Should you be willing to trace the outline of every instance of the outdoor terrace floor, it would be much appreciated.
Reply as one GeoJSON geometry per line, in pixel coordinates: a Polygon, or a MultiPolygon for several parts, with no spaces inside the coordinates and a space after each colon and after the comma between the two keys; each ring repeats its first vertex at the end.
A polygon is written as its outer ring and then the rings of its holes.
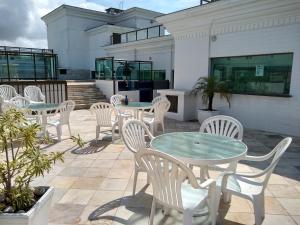
{"type": "MultiPolygon", "coordinates": [[[[103,141],[95,142],[95,118],[86,110],[79,110],[72,113],[71,118],[71,126],[73,134],[79,133],[87,143],[85,149],[76,149],[68,136],[63,136],[63,141],[45,147],[43,151],[63,151],[68,150],[65,155],[65,162],[56,164],[49,174],[43,178],[38,178],[34,181],[34,185],[50,185],[56,188],[50,211],[49,225],[61,225],[74,224],[87,225],[114,224],[118,225],[127,224],[148,224],[152,198],[151,193],[151,186],[145,188],[146,180],[146,174],[139,175],[137,188],[139,192],[136,196],[132,197],[133,173],[134,166],[132,153],[127,150],[120,139],[116,140],[115,144],[111,144],[110,132],[106,133],[103,141]]],[[[271,178],[265,193],[266,209],[266,216],[263,224],[276,225],[300,224],[300,138],[293,138],[293,143],[284,155],[271,178]]],[[[221,204],[219,224],[254,224],[253,206],[246,200],[234,196],[230,205],[221,204]]],[[[285,135],[246,129],[244,136],[244,141],[248,146],[250,154],[261,155],[270,151],[285,135]]],[[[199,131],[199,122],[182,122],[166,120],[166,132],[183,131],[199,131]]],[[[153,224],[182,224],[182,215],[174,211],[170,217],[163,217],[162,211],[158,209],[153,224]]],[[[238,165],[238,172],[253,172],[265,167],[257,164],[247,165],[242,162],[238,165]]],[[[69,134],[65,128],[63,134],[69,134]]]]}

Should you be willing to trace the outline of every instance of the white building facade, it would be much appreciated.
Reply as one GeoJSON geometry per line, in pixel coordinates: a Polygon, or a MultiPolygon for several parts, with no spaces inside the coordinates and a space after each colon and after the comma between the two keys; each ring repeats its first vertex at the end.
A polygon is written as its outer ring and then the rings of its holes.
{"type": "MultiPolygon", "coordinates": [[[[158,28],[158,24],[155,20],[156,17],[164,14],[139,8],[132,8],[125,10],[120,10],[111,8],[104,12],[95,11],[66,5],[62,5],[48,14],[41,18],[47,26],[48,47],[54,50],[58,57],[59,70],[61,79],[91,79],[91,71],[95,71],[95,59],[106,57],[114,57],[115,59],[132,60],[151,61],[154,70],[164,70],[166,73],[166,79],[170,79],[173,67],[173,61],[172,57],[174,49],[172,47],[174,42],[171,36],[166,36],[162,34],[151,38],[151,28],[147,32],[147,37],[136,38],[139,40],[134,40],[123,41],[123,34],[121,43],[112,43],[112,36],[117,33],[121,39],[119,34],[139,30],[137,36],[146,32],[146,28],[153,27],[152,30],[158,28]]],[[[135,33],[131,33],[127,35],[129,39],[135,33]]]]}
{"type": "MultiPolygon", "coordinates": [[[[230,82],[234,89],[231,101],[231,108],[223,101],[216,99],[213,106],[223,114],[233,116],[242,122],[245,127],[300,136],[300,19],[300,0],[294,0],[284,1],[280,0],[222,0],[208,4],[191,8],[156,18],[158,22],[162,23],[175,39],[174,74],[174,89],[191,90],[198,77],[211,75],[230,82]]],[[[196,113],[196,109],[202,106],[200,97],[195,104],[188,106],[196,113]]]]}

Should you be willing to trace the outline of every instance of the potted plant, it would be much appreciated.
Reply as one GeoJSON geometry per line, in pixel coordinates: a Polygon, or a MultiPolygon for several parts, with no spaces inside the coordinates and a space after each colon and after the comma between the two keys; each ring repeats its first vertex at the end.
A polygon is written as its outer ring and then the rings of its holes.
{"type": "Polygon", "coordinates": [[[200,77],[195,84],[191,92],[194,95],[202,94],[202,100],[203,104],[207,105],[207,108],[197,110],[198,116],[198,121],[201,123],[206,119],[212,116],[218,115],[219,111],[214,109],[213,106],[213,101],[216,93],[220,94],[221,99],[225,98],[230,108],[230,101],[231,95],[229,92],[228,86],[226,82],[222,81],[216,81],[216,79],[212,76],[208,76],[210,77],[200,77]]]}
{"type": "Polygon", "coordinates": [[[40,126],[35,123],[29,123],[23,113],[15,109],[10,109],[0,116],[0,150],[1,154],[0,169],[0,224],[11,225],[48,225],[48,209],[51,203],[51,199],[53,195],[53,188],[49,187],[36,187],[34,188],[30,186],[31,181],[36,177],[41,176],[48,172],[56,161],[63,161],[63,156],[64,152],[48,153],[41,151],[39,141],[37,135],[40,130],[40,126]]]}

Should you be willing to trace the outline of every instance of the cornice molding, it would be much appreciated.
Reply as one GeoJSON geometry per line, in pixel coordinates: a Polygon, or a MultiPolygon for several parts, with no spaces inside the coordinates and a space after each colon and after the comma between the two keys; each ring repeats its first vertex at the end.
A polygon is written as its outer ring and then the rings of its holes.
{"type": "Polygon", "coordinates": [[[251,19],[240,20],[236,22],[220,22],[218,21],[211,25],[211,27],[205,26],[200,26],[191,28],[191,27],[179,31],[174,33],[174,39],[177,40],[190,39],[207,37],[209,35],[217,35],[231,33],[250,31],[272,28],[291,25],[296,24],[300,24],[300,14],[292,14],[288,15],[287,14],[283,15],[278,15],[259,17],[255,17],[251,19]]]}

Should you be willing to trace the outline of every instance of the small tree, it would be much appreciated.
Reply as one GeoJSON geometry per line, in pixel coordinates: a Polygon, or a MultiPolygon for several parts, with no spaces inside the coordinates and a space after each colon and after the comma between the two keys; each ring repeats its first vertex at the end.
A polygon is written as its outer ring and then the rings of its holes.
{"type": "Polygon", "coordinates": [[[15,109],[10,109],[1,115],[0,116],[0,150],[1,154],[0,169],[0,211],[3,211],[7,206],[11,208],[10,212],[16,212],[20,210],[28,210],[36,203],[37,198],[34,194],[34,190],[30,187],[30,183],[36,176],[42,176],[51,169],[52,165],[58,160],[63,161],[63,152],[55,153],[43,153],[40,149],[37,137],[37,135],[40,130],[40,125],[33,123],[29,123],[22,112],[15,109]]]}
{"type": "Polygon", "coordinates": [[[219,93],[221,98],[225,98],[230,108],[230,101],[231,95],[229,92],[228,86],[226,82],[223,81],[217,82],[213,76],[208,76],[210,77],[201,77],[198,79],[191,92],[193,95],[202,94],[202,100],[205,105],[207,105],[207,110],[209,111],[213,111],[213,101],[215,94],[215,93],[219,93]]]}

